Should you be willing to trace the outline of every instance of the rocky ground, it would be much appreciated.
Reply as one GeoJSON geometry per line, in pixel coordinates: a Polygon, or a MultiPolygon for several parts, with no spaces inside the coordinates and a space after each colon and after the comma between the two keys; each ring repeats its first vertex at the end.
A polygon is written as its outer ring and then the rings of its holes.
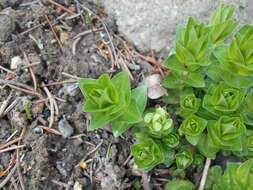
{"type": "MultiPolygon", "coordinates": [[[[78,0],[43,0],[0,0],[0,189],[52,190],[59,189],[89,190],[96,189],[110,190],[117,189],[138,189],[138,184],[142,183],[142,189],[162,189],[169,177],[169,171],[160,168],[148,173],[137,171],[133,168],[133,163],[130,153],[130,146],[133,142],[130,131],[118,138],[113,137],[109,127],[93,131],[88,130],[89,116],[82,111],[83,98],[76,82],[76,77],[87,77],[96,78],[104,72],[112,75],[122,70],[128,70],[133,87],[137,85],[147,76],[153,73],[159,73],[164,74],[160,64],[171,48],[177,24],[186,22],[187,16],[209,17],[210,13],[221,1],[209,1],[204,3],[200,0],[174,1],[159,0],[150,2],[143,0],[120,1],[116,0],[95,1],[78,0]]],[[[244,22],[251,23],[250,17],[253,13],[253,3],[249,1],[227,1],[222,2],[234,2],[239,9],[238,16],[244,22]]]]}

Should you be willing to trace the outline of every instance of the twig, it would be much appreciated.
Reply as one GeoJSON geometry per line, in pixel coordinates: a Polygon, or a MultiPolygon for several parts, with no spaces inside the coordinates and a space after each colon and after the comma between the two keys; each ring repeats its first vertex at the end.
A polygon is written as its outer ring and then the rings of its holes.
{"type": "Polygon", "coordinates": [[[123,164],[123,166],[127,165],[127,164],[132,157],[131,153],[123,164]]]}
{"type": "Polygon", "coordinates": [[[14,89],[19,90],[26,93],[38,96],[42,96],[43,95],[39,93],[32,90],[29,90],[23,89],[11,84],[7,84],[8,86],[14,89]]]}
{"type": "Polygon", "coordinates": [[[97,32],[103,30],[103,28],[99,28],[97,29],[86,30],[86,31],[80,33],[73,37],[73,39],[77,39],[78,38],[86,35],[92,33],[97,32]]]}
{"type": "Polygon", "coordinates": [[[18,130],[15,130],[6,140],[6,142],[8,142],[17,134],[18,130]]]}
{"type": "MultiPolygon", "coordinates": [[[[54,122],[54,110],[55,112],[54,107],[54,103],[53,99],[54,99],[52,95],[46,86],[43,87],[43,88],[47,95],[49,99],[50,107],[50,116],[49,127],[51,128],[54,122]]],[[[45,83],[41,84],[44,85],[44,84],[45,83]]]]}
{"type": "Polygon", "coordinates": [[[40,125],[42,126],[39,126],[37,127],[45,130],[51,133],[58,135],[62,135],[60,132],[54,129],[44,126],[40,125]]]}
{"type": "Polygon", "coordinates": [[[103,29],[101,28],[99,29],[94,29],[85,31],[78,34],[74,37],[72,38],[75,39],[72,46],[72,54],[75,55],[76,55],[76,48],[78,43],[81,39],[82,36],[87,35],[93,32],[101,31],[103,29]]]}
{"type": "Polygon", "coordinates": [[[7,72],[11,73],[15,75],[15,72],[12,71],[0,65],[0,69],[1,69],[7,72]]]}
{"type": "Polygon", "coordinates": [[[79,77],[73,75],[63,72],[62,71],[62,75],[66,76],[67,77],[75,79],[79,79],[79,77]]]}
{"type": "Polygon", "coordinates": [[[0,150],[0,154],[1,153],[9,151],[18,149],[23,148],[27,145],[18,145],[20,146],[15,146],[7,148],[0,150]]]}
{"type": "Polygon", "coordinates": [[[57,41],[62,51],[63,51],[63,47],[62,43],[56,33],[52,24],[47,15],[45,15],[46,20],[48,23],[57,41]]]}
{"type": "Polygon", "coordinates": [[[20,97],[19,97],[15,99],[5,110],[3,114],[4,115],[5,115],[17,105],[20,100],[20,97]]]}
{"type": "Polygon", "coordinates": [[[5,110],[8,105],[8,104],[10,101],[12,97],[13,93],[13,92],[12,90],[7,98],[2,104],[0,108],[0,117],[1,117],[5,110]]]}
{"type": "Polygon", "coordinates": [[[204,190],[205,185],[207,176],[208,175],[208,171],[211,163],[211,159],[209,158],[207,158],[206,161],[202,176],[199,188],[199,190],[204,190]]]}
{"type": "Polygon", "coordinates": [[[71,10],[56,2],[52,0],[49,0],[47,1],[57,6],[67,12],[73,15],[77,15],[76,14],[75,12],[71,10]]]}
{"type": "Polygon", "coordinates": [[[33,88],[25,84],[21,83],[11,80],[1,80],[0,78],[0,84],[8,84],[6,85],[10,84],[21,87],[25,88],[29,90],[33,90],[33,88]]]}
{"type": "Polygon", "coordinates": [[[63,81],[49,83],[47,84],[41,85],[41,87],[45,87],[59,85],[67,83],[74,83],[77,81],[74,79],[71,79],[63,81]]]}
{"type": "Polygon", "coordinates": [[[17,168],[17,163],[12,169],[8,175],[0,184],[0,189],[2,189],[8,182],[15,172],[17,168]]]}
{"type": "MultiPolygon", "coordinates": [[[[78,163],[83,162],[84,162],[88,156],[92,154],[97,151],[102,144],[103,144],[103,140],[101,140],[101,142],[92,150],[85,155],[85,157],[78,163]]],[[[77,164],[76,167],[79,167],[79,164],[77,164]]]]}
{"type": "Polygon", "coordinates": [[[30,67],[30,63],[27,55],[24,51],[23,54],[25,61],[26,64],[29,65],[29,70],[31,74],[33,81],[34,87],[34,91],[38,90],[37,89],[37,83],[36,78],[31,66],[30,67]]]}
{"type": "Polygon", "coordinates": [[[21,137],[19,137],[1,146],[0,149],[1,150],[19,141],[23,138],[21,137]]]}
{"type": "MultiPolygon", "coordinates": [[[[19,156],[20,155],[20,151],[18,148],[16,152],[17,156],[17,168],[18,176],[21,187],[22,190],[25,190],[25,186],[23,180],[22,173],[21,175],[20,162],[21,160],[19,156]]],[[[24,127],[21,132],[20,137],[21,138],[23,138],[27,129],[28,128],[24,127]]],[[[18,144],[19,146],[21,142],[19,140],[18,144]]]]}
{"type": "Polygon", "coordinates": [[[21,67],[21,69],[25,69],[30,67],[35,66],[40,64],[40,62],[36,62],[32,63],[28,65],[21,67]]]}
{"type": "Polygon", "coordinates": [[[18,33],[18,37],[20,37],[26,34],[27,33],[31,32],[32,30],[36,29],[45,24],[45,22],[42,23],[37,25],[24,31],[19,34],[18,33]]]}
{"type": "Polygon", "coordinates": [[[70,187],[69,186],[68,184],[55,180],[51,180],[52,183],[53,181],[53,183],[63,187],[66,188],[70,187]]]}

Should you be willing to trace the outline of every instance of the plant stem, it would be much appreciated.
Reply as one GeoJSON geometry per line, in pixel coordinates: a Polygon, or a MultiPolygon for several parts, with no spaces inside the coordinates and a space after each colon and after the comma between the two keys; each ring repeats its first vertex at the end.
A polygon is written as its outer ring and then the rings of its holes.
{"type": "Polygon", "coordinates": [[[199,188],[199,190],[204,190],[205,185],[207,176],[208,175],[208,171],[211,163],[211,159],[209,158],[207,158],[205,164],[205,165],[202,176],[199,188]]]}

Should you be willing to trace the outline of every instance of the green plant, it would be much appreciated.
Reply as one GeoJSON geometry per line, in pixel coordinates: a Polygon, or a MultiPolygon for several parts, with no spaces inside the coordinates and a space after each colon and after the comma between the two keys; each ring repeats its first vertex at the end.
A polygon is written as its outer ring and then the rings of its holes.
{"type": "Polygon", "coordinates": [[[206,120],[195,115],[190,115],[192,116],[187,117],[182,123],[179,129],[179,131],[182,135],[186,135],[185,136],[189,143],[190,143],[193,145],[197,145],[200,138],[207,125],[207,121],[206,120]]]}
{"type": "Polygon", "coordinates": [[[169,114],[163,109],[161,108],[159,108],[154,111],[156,112],[151,112],[146,114],[144,118],[144,121],[146,125],[149,129],[150,134],[154,137],[160,138],[167,135],[173,131],[174,125],[173,127],[173,122],[171,118],[169,118],[169,114]]]}
{"type": "Polygon", "coordinates": [[[159,145],[156,143],[151,139],[148,139],[144,142],[132,145],[131,148],[132,155],[134,156],[134,160],[138,167],[139,168],[147,171],[151,169],[157,165],[157,164],[161,163],[165,160],[165,156],[164,152],[160,149],[159,145]]]}
{"type": "Polygon", "coordinates": [[[241,120],[240,117],[235,117],[223,116],[217,121],[209,121],[207,129],[208,129],[208,143],[215,147],[216,148],[226,150],[242,150],[242,138],[246,131],[246,127],[245,126],[241,120]]]}
{"type": "Polygon", "coordinates": [[[237,163],[229,163],[228,162],[227,167],[222,177],[217,178],[214,183],[213,185],[213,189],[211,190],[222,190],[226,189],[233,190],[249,190],[253,189],[253,160],[251,159],[252,160],[247,160],[247,161],[241,164],[237,163]]]}
{"type": "Polygon", "coordinates": [[[129,78],[127,72],[121,72],[113,77],[111,80],[107,74],[102,75],[97,79],[91,79],[81,78],[78,80],[79,86],[85,98],[85,104],[83,110],[91,113],[91,117],[90,128],[95,129],[99,128],[112,121],[112,127],[114,135],[117,136],[121,135],[124,132],[131,126],[142,121],[142,114],[145,108],[147,99],[147,91],[145,87],[139,87],[131,91],[129,78]]]}
{"type": "Polygon", "coordinates": [[[166,190],[194,190],[194,186],[190,181],[177,179],[174,179],[172,180],[166,184],[165,189],[166,190]]]}
{"type": "Polygon", "coordinates": [[[203,168],[205,158],[216,159],[216,155],[222,153],[246,161],[242,164],[234,163],[228,163],[227,168],[224,174],[219,166],[210,168],[205,190],[248,190],[253,189],[252,181],[253,135],[252,127],[253,121],[253,26],[246,24],[234,32],[239,22],[233,18],[235,7],[228,5],[220,5],[212,15],[208,24],[189,18],[186,26],[179,25],[177,30],[174,49],[165,61],[163,65],[171,71],[162,81],[163,86],[169,88],[168,96],[163,97],[164,104],[159,101],[158,108],[151,108],[145,111],[147,99],[147,88],[141,87],[131,90],[127,72],[121,72],[110,79],[108,75],[103,75],[96,79],[79,79],[79,84],[86,100],[84,110],[91,113],[92,118],[90,124],[92,130],[111,122],[113,134],[117,137],[132,126],[136,143],[131,146],[131,152],[137,167],[146,171],[150,170],[159,164],[164,164],[173,170],[171,177],[180,177],[180,179],[173,179],[166,185],[166,189],[175,190],[191,190],[195,188],[191,182],[181,179],[188,177],[187,172],[192,171],[200,173],[203,168]]]}

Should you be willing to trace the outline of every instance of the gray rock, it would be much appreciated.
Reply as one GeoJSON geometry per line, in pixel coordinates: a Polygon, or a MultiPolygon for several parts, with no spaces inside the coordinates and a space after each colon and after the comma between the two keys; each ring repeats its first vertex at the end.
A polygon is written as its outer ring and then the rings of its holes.
{"type": "Polygon", "coordinates": [[[144,0],[104,0],[100,2],[105,6],[105,10],[109,16],[116,20],[120,33],[124,34],[126,39],[132,43],[138,48],[143,51],[149,51],[153,50],[159,52],[164,52],[168,53],[169,49],[172,48],[175,37],[176,27],[179,24],[185,24],[189,16],[191,16],[202,21],[207,21],[215,8],[221,3],[229,3],[235,5],[237,9],[236,12],[238,19],[243,23],[252,23],[253,11],[253,1],[249,0],[215,0],[217,1],[209,0],[154,0],[150,1],[144,0]]]}
{"type": "Polygon", "coordinates": [[[0,6],[1,8],[5,8],[13,6],[16,4],[18,4],[19,0],[0,0],[0,6]]]}
{"type": "Polygon", "coordinates": [[[74,131],[72,127],[66,120],[63,119],[59,121],[58,128],[60,132],[61,132],[63,137],[65,138],[70,137],[73,133],[74,131]]]}
{"type": "Polygon", "coordinates": [[[15,27],[14,23],[11,17],[7,15],[0,15],[0,43],[2,43],[8,40],[9,37],[13,31],[15,27]]]}

